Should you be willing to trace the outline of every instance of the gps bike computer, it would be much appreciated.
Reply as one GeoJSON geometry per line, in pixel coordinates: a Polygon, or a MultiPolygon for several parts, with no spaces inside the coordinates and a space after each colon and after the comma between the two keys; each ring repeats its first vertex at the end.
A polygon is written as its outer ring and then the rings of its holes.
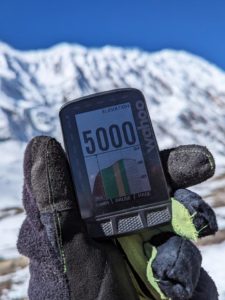
{"type": "Polygon", "coordinates": [[[68,157],[77,198],[82,218],[86,223],[89,234],[93,237],[98,237],[122,235],[169,222],[171,218],[171,204],[166,182],[160,160],[158,147],[143,94],[139,90],[131,88],[124,88],[91,95],[67,103],[60,109],[60,117],[65,146],[68,157]]]}

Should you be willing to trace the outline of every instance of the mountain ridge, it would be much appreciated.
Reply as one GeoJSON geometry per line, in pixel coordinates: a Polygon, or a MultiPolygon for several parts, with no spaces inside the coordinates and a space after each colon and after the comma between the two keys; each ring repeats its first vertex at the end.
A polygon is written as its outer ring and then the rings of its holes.
{"type": "Polygon", "coordinates": [[[99,49],[95,48],[90,49],[77,45],[62,44],[54,46],[47,50],[17,51],[3,43],[0,43],[0,141],[10,138],[27,141],[33,136],[39,134],[50,134],[55,136],[59,135],[58,120],[58,111],[61,105],[68,100],[92,93],[115,88],[128,87],[135,87],[141,89],[147,100],[150,112],[159,142],[162,147],[169,147],[175,144],[188,142],[197,143],[207,142],[209,146],[217,144],[216,154],[223,154],[225,144],[221,133],[225,128],[225,73],[203,59],[183,51],[164,50],[150,54],[137,49],[124,49],[117,47],[107,46],[99,49]],[[176,132],[182,131],[183,140],[176,132]]]}

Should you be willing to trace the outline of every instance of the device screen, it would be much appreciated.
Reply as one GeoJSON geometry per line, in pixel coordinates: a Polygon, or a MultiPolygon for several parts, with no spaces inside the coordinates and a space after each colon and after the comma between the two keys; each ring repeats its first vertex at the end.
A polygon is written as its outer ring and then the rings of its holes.
{"type": "Polygon", "coordinates": [[[151,192],[151,188],[145,163],[130,103],[126,103],[110,106],[95,110],[76,114],[75,118],[78,130],[84,159],[88,176],[91,193],[96,206],[99,207],[115,203],[132,200],[142,197],[150,196],[151,192]]]}

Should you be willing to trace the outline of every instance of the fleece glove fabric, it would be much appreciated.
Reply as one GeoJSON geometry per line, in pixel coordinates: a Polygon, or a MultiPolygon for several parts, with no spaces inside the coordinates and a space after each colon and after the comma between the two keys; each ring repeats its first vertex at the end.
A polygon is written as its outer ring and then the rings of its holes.
{"type": "MultiPolygon", "coordinates": [[[[218,299],[216,287],[213,281],[201,267],[201,254],[194,244],[187,239],[186,232],[180,231],[174,228],[173,224],[159,228],[116,239],[100,241],[94,240],[89,237],[79,211],[77,204],[68,163],[64,151],[56,140],[50,137],[41,136],[33,139],[28,145],[25,153],[24,164],[24,179],[23,202],[26,213],[26,217],[21,228],[17,244],[19,252],[30,259],[30,280],[28,294],[30,300],[49,299],[109,300],[168,299],[207,299],[214,300],[218,299]]],[[[215,165],[212,155],[205,147],[194,145],[188,145],[160,152],[163,166],[171,195],[179,202],[190,217],[192,228],[199,237],[214,233],[217,229],[215,216],[211,208],[197,195],[184,188],[201,182],[214,175],[215,165]]]]}

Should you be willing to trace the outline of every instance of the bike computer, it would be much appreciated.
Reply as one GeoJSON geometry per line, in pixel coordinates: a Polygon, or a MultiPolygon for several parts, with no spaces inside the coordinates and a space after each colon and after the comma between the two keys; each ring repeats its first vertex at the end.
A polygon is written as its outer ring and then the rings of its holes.
{"type": "Polygon", "coordinates": [[[167,223],[171,220],[171,204],[166,182],[161,164],[158,147],[143,94],[138,89],[126,88],[90,95],[67,103],[60,109],[60,117],[65,146],[68,157],[77,198],[82,218],[86,223],[89,234],[93,237],[115,236],[134,232],[146,228],[167,223]]]}

